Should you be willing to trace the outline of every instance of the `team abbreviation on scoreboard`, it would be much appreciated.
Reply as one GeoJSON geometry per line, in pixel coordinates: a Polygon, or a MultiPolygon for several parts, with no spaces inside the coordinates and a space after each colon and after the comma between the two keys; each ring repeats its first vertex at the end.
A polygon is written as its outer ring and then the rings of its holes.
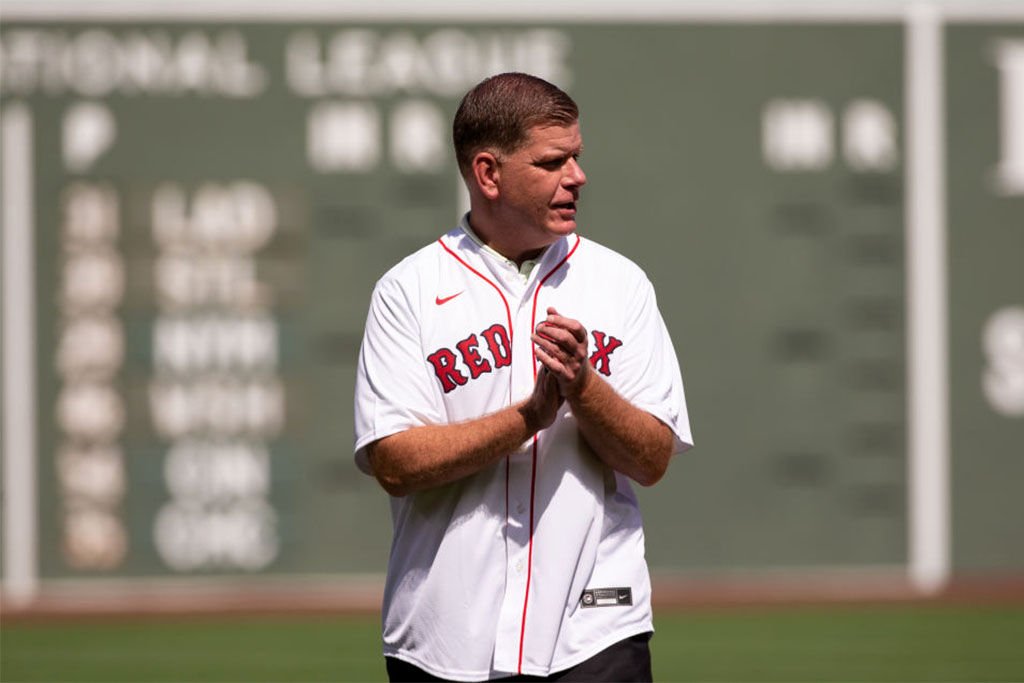
{"type": "Polygon", "coordinates": [[[264,185],[246,179],[229,182],[204,182],[192,190],[177,182],[164,182],[155,189],[152,199],[152,238],[158,252],[152,273],[158,313],[152,327],[153,376],[149,386],[149,407],[154,433],[170,445],[164,460],[164,481],[171,498],[160,508],[153,526],[156,546],[163,561],[174,570],[231,569],[260,570],[274,560],[279,550],[276,512],[270,504],[270,442],[285,429],[286,394],[279,372],[279,334],[272,288],[259,280],[256,260],[278,231],[279,217],[274,197],[264,185]]]}

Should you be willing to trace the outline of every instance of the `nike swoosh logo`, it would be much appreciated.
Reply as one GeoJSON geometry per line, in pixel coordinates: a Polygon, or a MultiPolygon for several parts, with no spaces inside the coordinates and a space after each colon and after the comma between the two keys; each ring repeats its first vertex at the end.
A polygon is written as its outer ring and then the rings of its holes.
{"type": "Polygon", "coordinates": [[[464,292],[464,290],[450,296],[444,298],[438,297],[435,298],[435,303],[439,306],[448,302],[455,298],[464,292]]]}

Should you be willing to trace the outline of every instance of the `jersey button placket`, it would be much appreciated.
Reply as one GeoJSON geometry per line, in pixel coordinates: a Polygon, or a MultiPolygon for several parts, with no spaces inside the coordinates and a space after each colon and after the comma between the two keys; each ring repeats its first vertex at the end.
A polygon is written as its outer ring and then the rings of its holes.
{"type": "MultiPolygon", "coordinates": [[[[498,635],[495,646],[495,665],[499,670],[514,672],[518,669],[519,649],[529,570],[530,506],[533,446],[531,437],[522,447],[510,455],[508,491],[508,518],[506,540],[506,588],[498,623],[498,635]]],[[[517,293],[521,297],[517,308],[513,309],[513,324],[515,328],[513,337],[512,392],[514,401],[521,401],[530,395],[534,384],[532,343],[529,339],[533,300],[523,291],[521,281],[517,293]]]]}

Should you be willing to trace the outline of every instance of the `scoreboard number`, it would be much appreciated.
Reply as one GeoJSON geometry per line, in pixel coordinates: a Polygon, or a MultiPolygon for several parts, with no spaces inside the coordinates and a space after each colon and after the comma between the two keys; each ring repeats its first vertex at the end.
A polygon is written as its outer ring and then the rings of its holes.
{"type": "Polygon", "coordinates": [[[1009,417],[1024,417],[1024,307],[1012,306],[998,310],[990,316],[983,329],[982,344],[986,360],[986,366],[982,374],[982,388],[989,405],[999,414],[1009,417]]]}

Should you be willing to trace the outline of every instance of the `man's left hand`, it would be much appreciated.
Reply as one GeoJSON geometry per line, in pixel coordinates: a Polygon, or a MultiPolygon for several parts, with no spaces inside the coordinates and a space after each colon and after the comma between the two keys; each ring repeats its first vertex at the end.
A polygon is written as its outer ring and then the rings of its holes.
{"type": "Polygon", "coordinates": [[[531,337],[536,349],[537,357],[556,380],[562,397],[570,400],[575,397],[582,391],[591,371],[588,355],[587,331],[579,321],[560,315],[554,307],[548,307],[547,318],[538,325],[531,337]]]}

